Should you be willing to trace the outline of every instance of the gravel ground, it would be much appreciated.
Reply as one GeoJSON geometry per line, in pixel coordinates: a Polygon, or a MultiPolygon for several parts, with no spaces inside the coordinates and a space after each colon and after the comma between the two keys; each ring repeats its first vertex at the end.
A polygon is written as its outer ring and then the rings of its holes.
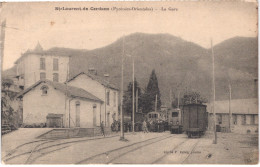
{"type": "Polygon", "coordinates": [[[38,136],[51,130],[53,130],[50,128],[20,128],[17,130],[2,136],[1,141],[2,139],[1,146],[2,157],[3,157],[10,152],[9,151],[13,149],[22,144],[36,140],[40,140],[35,138],[38,137],[38,136]]]}
{"type": "Polygon", "coordinates": [[[258,150],[258,135],[247,134],[247,135],[243,134],[227,133],[217,133],[217,144],[213,144],[213,134],[208,134],[202,138],[200,142],[194,150],[201,153],[197,154],[193,154],[185,163],[190,164],[257,164],[258,162],[259,151],[258,150]]]}
{"type": "MultiPolygon", "coordinates": [[[[217,144],[213,144],[213,133],[207,132],[202,138],[188,139],[186,134],[174,134],[169,138],[144,147],[140,144],[140,148],[130,152],[110,163],[137,164],[149,164],[153,163],[162,164],[181,164],[179,163],[188,164],[258,164],[258,135],[247,134],[221,133],[217,133],[218,139],[217,144]],[[155,161],[159,158],[159,161],[155,161]]],[[[119,141],[119,136],[108,138],[99,137],[99,141],[95,139],[72,144],[68,147],[58,151],[53,152],[44,156],[40,157],[33,162],[35,164],[74,164],[89,157],[131,144],[149,139],[165,135],[170,135],[170,132],[158,133],[145,133],[147,134],[141,132],[133,134],[128,132],[125,137],[129,140],[126,142],[119,141]]],[[[2,154],[22,143],[35,140],[36,135],[37,136],[44,131],[39,132],[37,129],[21,129],[21,130],[2,137],[2,154]]],[[[94,164],[106,163],[109,159],[113,159],[112,154],[106,157],[97,161],[93,161],[94,164]]],[[[56,140],[55,143],[59,143],[77,140],[84,140],[88,138],[73,138],[69,139],[56,140]]],[[[28,155],[15,160],[10,164],[23,164],[28,155]]],[[[117,152],[120,156],[123,153],[117,152]]]]}

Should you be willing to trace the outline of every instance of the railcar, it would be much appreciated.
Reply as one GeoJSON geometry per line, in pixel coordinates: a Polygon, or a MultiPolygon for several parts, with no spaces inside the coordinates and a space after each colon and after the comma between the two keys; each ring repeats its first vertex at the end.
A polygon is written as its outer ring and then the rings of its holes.
{"type": "Polygon", "coordinates": [[[165,131],[165,123],[164,118],[162,114],[163,113],[157,112],[156,112],[152,111],[154,112],[149,112],[146,117],[148,122],[147,127],[148,125],[148,130],[152,132],[161,132],[165,131]]]}
{"type": "Polygon", "coordinates": [[[207,124],[208,114],[206,108],[208,106],[201,104],[185,104],[187,105],[183,105],[182,114],[182,118],[183,132],[184,130],[187,134],[189,138],[197,136],[198,137],[199,137],[204,134],[208,125],[207,124]]]}
{"type": "Polygon", "coordinates": [[[183,132],[182,119],[182,113],[181,109],[172,109],[174,110],[170,110],[168,114],[169,114],[168,117],[168,121],[169,129],[171,133],[175,133],[179,134],[183,132]]]}

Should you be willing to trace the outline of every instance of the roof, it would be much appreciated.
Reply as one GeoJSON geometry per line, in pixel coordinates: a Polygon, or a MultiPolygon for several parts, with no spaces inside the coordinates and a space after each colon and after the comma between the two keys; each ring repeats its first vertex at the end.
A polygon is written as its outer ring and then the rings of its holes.
{"type": "Polygon", "coordinates": [[[22,54],[20,58],[18,58],[15,62],[15,64],[19,64],[17,63],[22,60],[25,56],[33,54],[36,55],[41,55],[39,56],[46,55],[50,55],[65,56],[69,56],[67,55],[61,54],[56,51],[48,50],[43,50],[43,49],[39,42],[38,42],[36,46],[33,50],[28,49],[25,53],[22,54]]]}
{"type": "MultiPolygon", "coordinates": [[[[258,114],[258,99],[256,98],[253,98],[249,99],[232,99],[231,102],[231,112],[235,114],[258,114]]],[[[224,113],[228,114],[229,112],[229,100],[224,100],[222,101],[215,101],[215,113],[224,113]]],[[[213,105],[214,104],[210,103],[208,105],[208,112],[211,113],[213,112],[212,107],[213,109],[213,105]]]]}
{"type": "Polygon", "coordinates": [[[102,77],[97,75],[95,75],[88,73],[84,72],[80,72],[80,73],[74,76],[65,82],[69,82],[73,80],[79,76],[83,74],[86,75],[92,79],[98,82],[104,86],[111,89],[118,90],[119,90],[115,85],[107,81],[102,77]]]}
{"type": "Polygon", "coordinates": [[[48,118],[59,118],[63,117],[63,114],[58,114],[50,113],[45,117],[48,118]]]}
{"type": "Polygon", "coordinates": [[[66,84],[57,82],[53,82],[49,80],[40,80],[34,84],[30,87],[26,89],[17,95],[17,97],[21,97],[23,96],[31,90],[37,86],[42,83],[45,83],[62,92],[67,94],[68,96],[76,98],[82,98],[95,101],[103,102],[103,101],[90,93],[83,89],[71,86],[67,86],[66,84]]]}

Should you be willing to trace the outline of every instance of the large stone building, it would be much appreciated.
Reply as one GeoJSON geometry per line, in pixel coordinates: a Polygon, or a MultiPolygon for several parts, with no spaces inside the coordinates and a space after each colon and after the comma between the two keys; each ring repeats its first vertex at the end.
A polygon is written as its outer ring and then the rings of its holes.
{"type": "Polygon", "coordinates": [[[102,121],[106,127],[110,127],[114,120],[118,120],[118,99],[119,91],[114,85],[106,81],[103,77],[88,73],[83,72],[69,79],[69,57],[53,52],[43,50],[39,43],[33,51],[29,50],[25,53],[16,61],[17,67],[17,84],[24,89],[17,97],[22,99],[23,109],[23,122],[25,125],[46,124],[50,127],[59,127],[72,128],[76,127],[85,128],[99,127],[102,121]]]}
{"type": "MultiPolygon", "coordinates": [[[[253,98],[249,99],[235,99],[231,100],[231,107],[232,117],[230,121],[231,121],[231,131],[237,133],[258,133],[258,99],[256,98],[253,98]]],[[[219,125],[222,130],[228,129],[229,125],[229,100],[224,100],[222,101],[215,101],[216,124],[217,126],[219,125]]],[[[214,126],[213,125],[213,116],[212,103],[211,103],[207,105],[207,109],[209,113],[209,127],[211,130],[214,126]]]]}
{"type": "Polygon", "coordinates": [[[43,50],[43,49],[39,43],[38,43],[34,50],[28,50],[15,62],[16,66],[16,77],[17,79],[16,84],[25,89],[29,87],[35,83],[40,80],[47,79],[56,82],[61,82],[61,83],[65,82],[68,78],[67,78],[69,71],[69,58],[68,56],[64,56],[55,52],[47,51],[43,50]]]}

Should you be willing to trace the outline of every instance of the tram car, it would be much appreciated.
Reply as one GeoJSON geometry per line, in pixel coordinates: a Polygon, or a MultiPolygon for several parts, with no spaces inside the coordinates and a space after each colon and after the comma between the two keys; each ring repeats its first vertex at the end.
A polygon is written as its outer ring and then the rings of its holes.
{"type": "Polygon", "coordinates": [[[155,121],[156,122],[161,119],[161,116],[159,112],[156,112],[152,111],[154,112],[149,112],[147,115],[147,120],[148,122],[152,122],[155,121]]]}
{"type": "Polygon", "coordinates": [[[170,110],[168,113],[168,119],[169,129],[171,133],[180,134],[183,132],[182,119],[182,112],[181,110],[177,108],[177,109],[170,110]]]}
{"type": "Polygon", "coordinates": [[[149,112],[146,117],[146,119],[148,122],[148,130],[152,132],[161,132],[165,131],[165,121],[164,121],[162,113],[158,112],[156,112],[152,111],[154,112],[149,112]]]}
{"type": "Polygon", "coordinates": [[[201,104],[185,104],[187,105],[183,105],[182,112],[182,120],[183,132],[184,130],[187,134],[189,138],[196,136],[199,137],[204,134],[208,125],[208,114],[206,108],[208,106],[201,104]]]}

